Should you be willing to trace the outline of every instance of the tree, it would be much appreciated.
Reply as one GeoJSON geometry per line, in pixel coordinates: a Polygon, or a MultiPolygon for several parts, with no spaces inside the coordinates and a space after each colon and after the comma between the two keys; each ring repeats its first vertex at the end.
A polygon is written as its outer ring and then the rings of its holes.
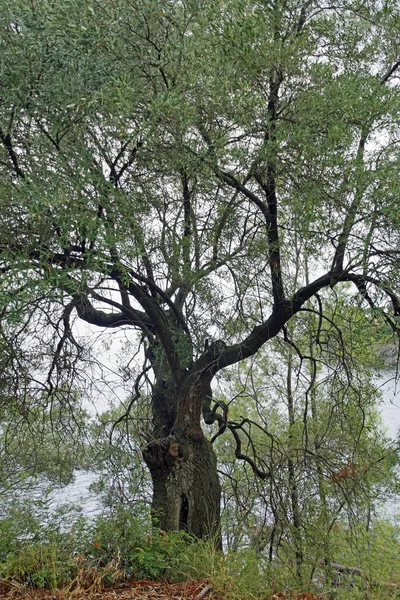
{"type": "MultiPolygon", "coordinates": [[[[30,383],[27,370],[35,361],[34,357],[29,358],[16,343],[13,345],[7,344],[2,327],[0,326],[0,504],[11,499],[15,502],[20,492],[23,496],[27,489],[32,493],[32,485],[40,476],[40,492],[47,492],[45,484],[67,484],[71,482],[75,468],[84,465],[85,455],[89,442],[85,434],[89,421],[88,416],[82,409],[78,391],[59,389],[52,394],[50,403],[46,391],[33,397],[29,395],[30,383]]],[[[1,505],[0,512],[4,509],[1,505]]]]}
{"type": "Polygon", "coordinates": [[[337,547],[338,531],[347,532],[349,547],[356,547],[354,531],[371,531],[382,515],[381,502],[398,488],[398,448],[385,435],[377,408],[380,392],[374,384],[377,344],[371,344],[376,329],[365,310],[351,305],[351,297],[342,293],[331,308],[335,310],[335,323],[329,319],[329,304],[321,323],[316,315],[304,311],[291,321],[286,340],[278,337],[270,342],[268,349],[254,360],[238,365],[238,377],[231,377],[231,386],[225,385],[225,402],[228,397],[230,426],[235,428],[242,447],[266,476],[260,480],[252,478],[250,466],[234,465],[236,447],[235,440],[220,436],[216,442],[220,470],[225,476],[223,486],[223,529],[229,549],[251,544],[260,555],[266,555],[271,562],[277,559],[283,564],[291,564],[300,585],[311,582],[320,563],[324,562],[327,579],[332,579],[333,571],[330,565],[344,562],[337,547]],[[308,340],[314,338],[318,328],[320,345],[309,345],[308,340]]]}
{"type": "Polygon", "coordinates": [[[128,421],[126,417],[127,409],[127,402],[121,402],[118,407],[99,416],[91,426],[90,436],[92,440],[89,455],[91,466],[98,477],[95,483],[91,484],[91,489],[100,497],[102,506],[112,515],[118,515],[119,511],[127,512],[131,505],[135,504],[135,517],[139,519],[139,514],[143,513],[145,521],[149,522],[149,508],[151,501],[151,485],[149,474],[143,462],[141,447],[143,442],[152,440],[152,423],[149,398],[143,397],[130,408],[128,421]]]}
{"type": "Polygon", "coordinates": [[[144,367],[134,374],[132,403],[143,385],[151,389],[154,436],[142,451],[153,481],[153,511],[162,529],[186,528],[199,537],[218,535],[220,494],[215,454],[200,421],[231,429],[225,409],[212,401],[211,383],[219,372],[257,353],[272,337],[285,335],[286,324],[304,309],[324,314],[324,291],[350,281],[353,293],[396,330],[399,272],[398,152],[399,90],[397,85],[399,13],[396,2],[295,0],[197,1],[72,0],[67,6],[61,2],[12,0],[2,10],[0,47],[1,237],[1,294],[5,335],[31,354],[37,337],[46,378],[31,372],[31,396],[43,386],[50,397],[57,388],[72,389],[80,359],[88,358],[76,321],[107,330],[123,330],[143,352],[144,367]],[[294,278],[292,264],[298,254],[308,258],[294,278]],[[306,278],[305,263],[314,276],[306,278]]]}

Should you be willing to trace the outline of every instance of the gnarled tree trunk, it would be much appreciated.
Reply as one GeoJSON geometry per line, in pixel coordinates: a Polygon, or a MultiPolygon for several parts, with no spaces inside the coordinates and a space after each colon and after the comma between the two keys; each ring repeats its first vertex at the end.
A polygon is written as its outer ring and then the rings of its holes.
{"type": "Polygon", "coordinates": [[[205,383],[188,377],[179,390],[173,389],[169,390],[166,382],[156,385],[153,400],[153,412],[155,419],[155,431],[159,434],[168,434],[149,443],[143,451],[143,456],[151,474],[153,485],[153,522],[163,530],[184,530],[198,538],[214,540],[217,547],[221,547],[220,520],[220,484],[217,472],[217,460],[211,444],[204,436],[200,423],[201,409],[209,388],[205,383]],[[171,410],[165,411],[167,405],[171,410]],[[172,425],[172,413],[174,418],[172,425]]]}

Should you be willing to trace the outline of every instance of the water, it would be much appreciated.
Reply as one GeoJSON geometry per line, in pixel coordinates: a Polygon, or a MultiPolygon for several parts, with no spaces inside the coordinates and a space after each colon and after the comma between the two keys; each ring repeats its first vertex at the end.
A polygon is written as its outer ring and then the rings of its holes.
{"type": "Polygon", "coordinates": [[[94,517],[100,513],[102,509],[101,503],[96,495],[89,489],[90,485],[96,481],[97,475],[93,473],[82,472],[78,472],[75,476],[74,482],[62,488],[55,491],[51,494],[51,507],[56,508],[64,504],[71,504],[75,507],[80,508],[85,516],[90,518],[94,517]]]}
{"type": "Polygon", "coordinates": [[[400,384],[396,382],[395,377],[388,375],[388,377],[381,379],[378,383],[380,386],[383,393],[383,400],[380,409],[384,424],[390,437],[395,440],[398,437],[400,428],[400,384]]]}
{"type": "MultiPolygon", "coordinates": [[[[77,507],[81,507],[83,514],[89,517],[94,517],[100,513],[102,509],[101,503],[94,493],[90,491],[89,487],[97,478],[96,473],[78,472],[73,483],[53,493],[51,497],[53,506],[57,507],[65,503],[70,503],[77,507]]],[[[389,437],[394,440],[398,438],[400,427],[400,385],[396,384],[395,377],[389,374],[378,381],[383,393],[383,399],[379,408],[389,437]]],[[[400,496],[391,500],[388,504],[388,512],[393,515],[400,514],[400,496]]]]}
{"type": "MultiPolygon", "coordinates": [[[[396,382],[396,378],[394,374],[388,373],[386,377],[381,378],[378,383],[381,387],[383,395],[382,402],[379,408],[388,436],[394,441],[399,439],[400,431],[400,382],[396,382]]],[[[380,512],[387,518],[397,520],[400,513],[400,495],[395,495],[384,502],[380,508],[380,512]]]]}

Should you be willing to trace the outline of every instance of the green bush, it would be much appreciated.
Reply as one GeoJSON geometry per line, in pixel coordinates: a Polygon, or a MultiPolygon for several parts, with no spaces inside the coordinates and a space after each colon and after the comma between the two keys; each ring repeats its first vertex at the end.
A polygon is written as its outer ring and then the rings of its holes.
{"type": "Polygon", "coordinates": [[[54,543],[46,544],[40,544],[27,542],[23,548],[17,553],[10,553],[5,561],[0,566],[1,577],[5,579],[11,578],[21,582],[41,588],[46,588],[55,589],[64,585],[76,576],[77,572],[77,565],[72,556],[67,553],[59,546],[54,543]]]}
{"type": "MultiPolygon", "coordinates": [[[[223,553],[216,550],[213,542],[195,540],[184,532],[168,533],[152,528],[149,522],[122,508],[112,516],[98,518],[92,522],[65,509],[47,516],[47,521],[29,511],[15,506],[0,522],[0,578],[9,579],[41,588],[87,589],[94,585],[111,585],[122,578],[184,580],[195,578],[207,578],[211,580],[216,591],[229,600],[257,600],[285,590],[297,590],[295,563],[285,556],[270,561],[252,549],[245,549],[223,553]]],[[[324,568],[320,565],[317,554],[304,562],[304,570],[313,574],[308,581],[304,580],[301,589],[323,593],[334,592],[337,599],[359,600],[367,595],[372,600],[385,600],[400,588],[398,565],[400,558],[400,529],[389,522],[376,523],[367,533],[363,528],[350,528],[344,523],[337,523],[331,538],[332,561],[348,567],[362,568],[362,575],[343,572],[340,576],[334,575],[335,583],[328,582],[324,568]]]]}
{"type": "Polygon", "coordinates": [[[54,589],[63,585],[76,576],[78,568],[75,558],[77,554],[87,546],[87,539],[91,526],[80,514],[67,505],[54,512],[50,512],[47,502],[39,501],[30,501],[16,502],[7,512],[3,511],[3,519],[0,519],[0,578],[6,579],[11,578],[25,584],[54,589]]]}
{"type": "Polygon", "coordinates": [[[176,577],[178,571],[177,566],[180,561],[180,556],[187,551],[188,545],[193,544],[193,539],[183,532],[167,533],[151,527],[148,522],[138,519],[126,510],[122,510],[114,517],[97,519],[92,531],[92,539],[85,555],[91,555],[92,559],[100,565],[105,565],[118,554],[121,558],[121,565],[124,569],[128,577],[156,579],[176,577]]]}

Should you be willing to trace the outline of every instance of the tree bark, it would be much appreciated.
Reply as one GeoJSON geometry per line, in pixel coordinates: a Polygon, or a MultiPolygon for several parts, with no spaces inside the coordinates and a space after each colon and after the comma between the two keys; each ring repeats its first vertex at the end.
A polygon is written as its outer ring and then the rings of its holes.
{"type": "Polygon", "coordinates": [[[143,450],[143,457],[150,471],[153,485],[152,518],[155,525],[166,531],[176,531],[183,530],[199,538],[212,540],[218,548],[222,547],[220,528],[220,484],[217,472],[217,460],[211,444],[204,436],[200,423],[201,408],[207,392],[207,386],[198,379],[187,377],[180,390],[168,391],[166,383],[155,386],[157,396],[152,399],[155,412],[155,433],[170,431],[166,437],[159,437],[150,442],[143,450]],[[161,388],[165,401],[163,407],[170,406],[172,413],[160,410],[160,392],[161,388]],[[176,418],[171,429],[171,414],[176,418]],[[165,423],[159,423],[161,417],[165,423]]]}

